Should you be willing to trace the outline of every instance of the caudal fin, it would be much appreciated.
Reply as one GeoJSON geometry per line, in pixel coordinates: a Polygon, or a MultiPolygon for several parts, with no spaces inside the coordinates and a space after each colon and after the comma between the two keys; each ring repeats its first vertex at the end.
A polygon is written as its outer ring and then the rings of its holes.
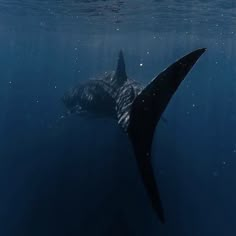
{"type": "Polygon", "coordinates": [[[135,99],[131,107],[129,125],[127,131],[133,146],[139,170],[141,174],[144,184],[153,207],[162,223],[166,222],[165,221],[163,208],[162,206],[159,193],[151,163],[151,150],[153,137],[156,126],[169,102],[182,81],[202,54],[207,50],[203,48],[194,51],[180,59],[166,69],[153,79],[135,99]]]}

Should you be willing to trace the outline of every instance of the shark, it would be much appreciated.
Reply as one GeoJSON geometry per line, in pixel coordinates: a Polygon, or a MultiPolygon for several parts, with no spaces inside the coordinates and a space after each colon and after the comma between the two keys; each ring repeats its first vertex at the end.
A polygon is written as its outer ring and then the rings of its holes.
{"type": "Polygon", "coordinates": [[[154,134],[156,127],[161,119],[164,111],[181,83],[201,56],[206,50],[206,48],[199,48],[182,57],[169,66],[156,76],[146,86],[128,77],[126,71],[124,56],[122,50],[119,53],[116,70],[105,74],[103,76],[85,81],[66,91],[62,99],[68,115],[77,114],[81,116],[92,114],[96,117],[108,117],[116,120],[118,124],[128,136],[132,146],[139,171],[152,207],[157,215],[162,224],[166,221],[163,207],[152,163],[151,153],[154,134]]]}

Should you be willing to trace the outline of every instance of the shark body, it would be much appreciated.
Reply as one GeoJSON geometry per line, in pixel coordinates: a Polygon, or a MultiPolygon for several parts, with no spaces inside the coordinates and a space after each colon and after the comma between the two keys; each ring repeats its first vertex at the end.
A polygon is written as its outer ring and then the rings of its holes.
{"type": "Polygon", "coordinates": [[[101,78],[89,80],[84,83],[77,86],[65,93],[63,100],[69,114],[75,113],[82,115],[91,113],[97,116],[104,116],[116,119],[118,123],[127,134],[132,144],[138,167],[153,208],[157,214],[161,222],[165,222],[164,212],[161,201],[159,192],[151,163],[151,154],[152,142],[155,129],[161,117],[171,98],[185,77],[206,49],[202,48],[194,51],[181,58],[171,65],[157,76],[146,86],[128,78],[126,71],[124,59],[122,51],[120,51],[116,70],[108,74],[101,78]]]}

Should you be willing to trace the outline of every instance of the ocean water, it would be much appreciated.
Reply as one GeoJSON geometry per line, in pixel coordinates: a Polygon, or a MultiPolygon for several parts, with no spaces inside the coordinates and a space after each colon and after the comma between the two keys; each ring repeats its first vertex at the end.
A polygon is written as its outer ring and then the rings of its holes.
{"type": "Polygon", "coordinates": [[[125,0],[52,0],[48,1],[30,0],[0,0],[0,160],[0,236],[75,235],[113,235],[128,235],[147,236],[158,235],[171,236],[175,235],[188,236],[235,236],[236,232],[236,84],[236,29],[236,2],[228,0],[205,1],[201,0],[125,0]],[[152,209],[139,174],[131,146],[127,137],[113,120],[92,118],[84,119],[72,116],[65,119],[59,119],[65,111],[61,99],[65,91],[79,82],[95,77],[115,68],[119,50],[123,48],[128,76],[146,84],[156,75],[176,60],[193,50],[206,46],[207,51],[199,60],[180,87],[168,106],[164,115],[168,122],[160,122],[157,127],[153,144],[153,164],[162,199],[166,217],[166,225],[161,224],[152,209]]]}

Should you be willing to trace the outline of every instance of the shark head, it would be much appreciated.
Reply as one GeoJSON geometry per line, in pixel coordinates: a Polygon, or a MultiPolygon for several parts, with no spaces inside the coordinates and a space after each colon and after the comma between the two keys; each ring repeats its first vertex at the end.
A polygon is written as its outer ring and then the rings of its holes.
{"type": "Polygon", "coordinates": [[[81,115],[92,113],[96,114],[100,116],[101,115],[114,116],[115,112],[115,102],[113,98],[109,94],[109,87],[101,80],[89,80],[88,82],[82,83],[66,92],[62,98],[62,100],[67,110],[67,113],[70,114],[75,113],[81,115]]]}

